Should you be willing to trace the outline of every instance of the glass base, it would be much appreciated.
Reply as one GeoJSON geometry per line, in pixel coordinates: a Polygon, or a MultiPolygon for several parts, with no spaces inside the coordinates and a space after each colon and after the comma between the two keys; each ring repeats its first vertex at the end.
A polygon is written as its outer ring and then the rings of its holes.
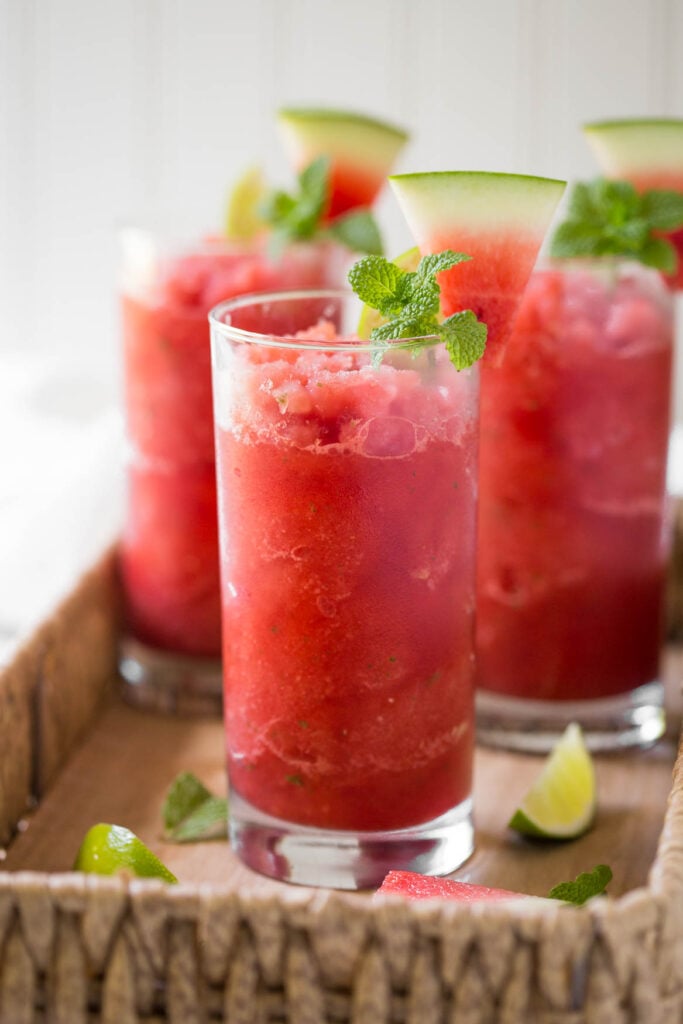
{"type": "Polygon", "coordinates": [[[444,875],[454,870],[472,854],[474,847],[474,834],[472,822],[472,800],[468,799],[438,818],[406,829],[377,832],[360,832],[318,829],[291,823],[262,813],[231,791],[230,798],[230,839],[234,850],[246,865],[260,873],[289,883],[350,890],[378,887],[390,870],[406,870],[435,875],[444,875]]]}
{"type": "Polygon", "coordinates": [[[652,682],[627,693],[599,699],[574,701],[549,701],[515,698],[486,691],[478,691],[476,701],[477,741],[485,745],[534,753],[546,753],[552,748],[570,722],[578,722],[582,728],[587,747],[592,751],[616,751],[629,748],[650,746],[662,736],[665,730],[665,715],[663,707],[663,686],[658,682],[652,682]]]}
{"type": "Polygon", "coordinates": [[[149,647],[132,638],[123,638],[119,652],[119,670],[122,694],[127,702],[143,709],[169,714],[203,716],[222,716],[222,675],[220,659],[182,655],[149,647]]]}

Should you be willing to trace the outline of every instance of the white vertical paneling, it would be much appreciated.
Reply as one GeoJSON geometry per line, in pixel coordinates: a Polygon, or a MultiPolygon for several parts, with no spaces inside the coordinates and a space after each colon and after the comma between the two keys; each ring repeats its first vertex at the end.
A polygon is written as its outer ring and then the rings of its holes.
{"type": "MultiPolygon", "coordinates": [[[[558,0],[548,5],[541,0],[526,0],[529,32],[526,58],[529,63],[539,60],[533,93],[526,98],[527,107],[532,113],[533,123],[529,125],[529,144],[534,155],[549,172],[571,177],[594,175],[597,170],[579,129],[583,122],[600,118],[660,115],[658,82],[667,56],[652,45],[663,33],[656,27],[664,22],[668,0],[632,0],[628,5],[619,0],[558,0]]],[[[673,47],[675,41],[669,40],[667,45],[673,47]]]]}
{"type": "Polygon", "coordinates": [[[255,0],[238,5],[201,0],[158,0],[148,30],[154,37],[157,80],[152,86],[149,116],[154,145],[148,157],[154,170],[156,200],[165,212],[183,210],[182,216],[196,226],[219,228],[227,186],[249,163],[263,161],[272,130],[271,115],[274,56],[268,1],[255,0]]]}
{"type": "Polygon", "coordinates": [[[517,158],[515,90],[509,87],[517,78],[518,60],[515,35],[517,4],[513,1],[503,4],[490,0],[461,0],[449,3],[427,0],[412,6],[411,42],[405,73],[409,75],[412,112],[418,136],[417,158],[421,169],[510,169],[517,158]]]}
{"type": "Polygon", "coordinates": [[[116,368],[114,287],[115,263],[114,227],[120,211],[138,197],[139,165],[136,146],[137,99],[145,80],[138,77],[139,7],[134,0],[124,0],[115,6],[84,3],[80,0],[42,0],[36,5],[34,78],[36,97],[33,125],[39,189],[34,198],[38,228],[34,256],[40,299],[39,342],[53,350],[57,342],[65,358],[78,357],[112,375],[116,368]]]}
{"type": "MultiPolygon", "coordinates": [[[[394,12],[401,11],[401,21],[397,18],[388,36],[394,48],[399,24],[403,25],[402,54],[392,91],[413,134],[412,143],[402,161],[402,170],[463,169],[518,170],[517,115],[514,90],[508,84],[517,80],[518,58],[515,36],[516,2],[500,4],[492,0],[460,0],[448,3],[441,0],[423,0],[419,3],[393,4],[394,12]]],[[[410,244],[405,227],[395,206],[387,197],[380,210],[386,217],[393,248],[398,251],[410,244]]]]}
{"type": "MultiPolygon", "coordinates": [[[[274,109],[286,103],[329,104],[368,111],[411,128],[414,136],[401,161],[401,169],[473,167],[575,177],[595,174],[595,166],[580,133],[580,122],[605,116],[683,115],[683,3],[679,0],[413,0],[120,0],[114,5],[83,0],[0,0],[0,346],[33,346],[88,360],[108,375],[116,358],[114,225],[127,214],[162,209],[199,230],[219,225],[226,187],[249,162],[262,161],[274,180],[286,179],[287,171],[274,127],[274,109]]],[[[379,204],[392,250],[407,243],[406,232],[390,193],[379,204]]]]}
{"type": "Polygon", "coordinates": [[[668,80],[669,95],[665,97],[666,107],[666,113],[670,116],[682,116],[683,110],[683,60],[680,56],[683,52],[683,3],[679,0],[668,0],[670,11],[669,23],[671,27],[669,36],[663,43],[665,48],[663,54],[658,55],[660,59],[666,59],[670,70],[668,80]]]}
{"type": "Polygon", "coordinates": [[[0,27],[0,348],[21,347],[25,339],[36,335],[35,299],[39,289],[35,254],[39,241],[37,222],[36,138],[34,129],[36,116],[36,89],[35,85],[36,55],[35,47],[36,1],[31,0],[21,3],[10,0],[0,0],[0,13],[2,20],[0,27]]]}
{"type": "MultiPolygon", "coordinates": [[[[410,128],[402,103],[405,92],[405,77],[410,67],[404,50],[406,13],[410,8],[409,0],[346,0],[343,4],[329,0],[270,0],[276,43],[276,53],[274,62],[273,99],[275,107],[286,105],[322,105],[362,111],[410,128]]],[[[274,166],[284,173],[285,166],[281,156],[274,166]]]]}
{"type": "Polygon", "coordinates": [[[673,36],[675,21],[675,7],[683,11],[683,6],[676,0],[661,0],[651,6],[650,10],[648,76],[648,105],[650,109],[662,115],[668,113],[673,98],[674,66],[679,63],[669,44],[673,36]]]}
{"type": "Polygon", "coordinates": [[[276,21],[277,46],[276,79],[277,100],[284,103],[323,104],[363,109],[387,116],[395,112],[397,81],[403,57],[400,48],[403,18],[409,6],[407,0],[347,0],[343,4],[329,0],[272,0],[271,10],[276,21]]]}

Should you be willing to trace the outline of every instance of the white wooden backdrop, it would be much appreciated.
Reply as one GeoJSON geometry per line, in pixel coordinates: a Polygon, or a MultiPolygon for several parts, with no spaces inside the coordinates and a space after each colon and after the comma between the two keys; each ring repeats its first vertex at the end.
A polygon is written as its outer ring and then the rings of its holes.
{"type": "MultiPolygon", "coordinates": [[[[0,0],[0,351],[46,352],[66,363],[80,362],[85,376],[109,395],[116,388],[117,360],[115,285],[117,223],[138,211],[159,207],[200,231],[218,224],[227,184],[248,164],[260,159],[272,177],[285,183],[288,175],[274,131],[273,111],[282,104],[327,104],[365,110],[410,127],[413,141],[401,160],[401,169],[483,168],[570,177],[590,176],[596,170],[579,130],[581,121],[610,116],[683,115],[683,0],[0,0]]],[[[407,236],[389,195],[380,206],[390,247],[405,247],[407,236]]]]}

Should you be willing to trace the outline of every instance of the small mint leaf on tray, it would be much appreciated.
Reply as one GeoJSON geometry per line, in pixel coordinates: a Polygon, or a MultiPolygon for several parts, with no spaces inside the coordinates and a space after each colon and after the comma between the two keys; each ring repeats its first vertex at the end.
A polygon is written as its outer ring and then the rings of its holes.
{"type": "Polygon", "coordinates": [[[220,838],[225,838],[227,831],[227,799],[213,795],[196,776],[189,772],[183,772],[175,778],[166,796],[162,810],[162,815],[166,839],[181,843],[220,838]]]}
{"type": "Polygon", "coordinates": [[[599,864],[592,871],[579,874],[575,880],[561,883],[553,887],[549,894],[549,898],[559,900],[577,905],[582,905],[594,897],[603,894],[613,875],[612,871],[607,865],[599,864]]]}

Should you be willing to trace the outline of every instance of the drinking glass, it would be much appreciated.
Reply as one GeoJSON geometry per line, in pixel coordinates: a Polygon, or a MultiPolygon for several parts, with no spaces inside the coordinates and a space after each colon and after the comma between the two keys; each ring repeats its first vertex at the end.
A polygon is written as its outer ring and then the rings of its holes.
{"type": "Polygon", "coordinates": [[[439,339],[401,339],[382,348],[354,337],[361,304],[344,291],[303,291],[238,298],[219,306],[211,315],[221,566],[224,682],[231,841],[240,858],[257,871],[292,882],[347,888],[374,886],[393,867],[438,874],[455,869],[472,851],[473,668],[478,412],[478,370],[456,371],[439,339]]]}
{"type": "Polygon", "coordinates": [[[669,430],[673,332],[671,297],[659,274],[638,264],[605,258],[552,265],[534,273],[502,365],[485,367],[482,373],[477,619],[478,735],[483,742],[529,750],[548,750],[570,720],[580,722],[592,750],[647,745],[663,734],[664,722],[659,668],[667,545],[665,485],[669,430]]]}
{"type": "Polygon", "coordinates": [[[208,311],[220,300],[250,291],[324,285],[335,272],[335,250],[329,245],[293,245],[271,258],[264,241],[238,247],[218,238],[192,242],[167,238],[158,232],[129,228],[122,233],[123,265],[121,300],[128,453],[126,518],[120,549],[120,573],[124,592],[126,632],[121,645],[120,668],[125,698],[139,706],[168,712],[221,714],[219,567],[208,311]]]}

